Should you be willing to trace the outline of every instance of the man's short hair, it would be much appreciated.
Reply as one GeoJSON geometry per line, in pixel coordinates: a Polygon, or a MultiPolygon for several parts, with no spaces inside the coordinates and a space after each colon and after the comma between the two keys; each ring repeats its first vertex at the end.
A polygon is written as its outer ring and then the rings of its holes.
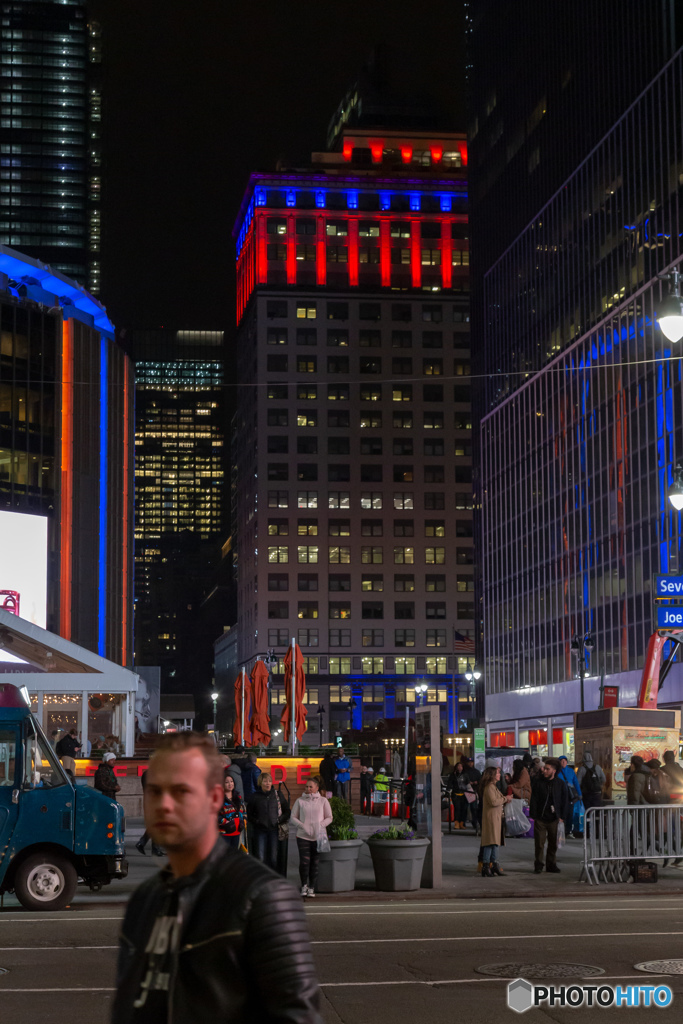
{"type": "Polygon", "coordinates": [[[207,765],[207,788],[211,789],[215,785],[223,786],[224,767],[214,742],[208,736],[192,731],[176,733],[168,733],[159,738],[151,760],[162,753],[183,753],[194,750],[198,751],[203,755],[207,765]]]}
{"type": "Polygon", "coordinates": [[[252,752],[253,753],[249,753],[248,758],[252,763],[256,764],[258,759],[256,754],[252,752]]]}
{"type": "Polygon", "coordinates": [[[70,731],[70,735],[75,736],[77,736],[77,730],[74,728],[73,727],[70,731]]]}
{"type": "Polygon", "coordinates": [[[553,757],[547,757],[544,759],[544,763],[554,768],[556,772],[560,770],[560,763],[558,759],[553,757]]]}

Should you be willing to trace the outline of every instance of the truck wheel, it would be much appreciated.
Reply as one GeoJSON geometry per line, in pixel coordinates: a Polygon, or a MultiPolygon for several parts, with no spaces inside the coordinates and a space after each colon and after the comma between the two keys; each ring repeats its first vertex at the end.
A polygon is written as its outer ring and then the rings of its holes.
{"type": "Polygon", "coordinates": [[[72,901],[77,885],[77,872],[72,863],[65,857],[57,853],[45,852],[32,854],[23,861],[17,870],[14,882],[15,893],[22,906],[29,910],[57,911],[62,909],[72,901]]]}

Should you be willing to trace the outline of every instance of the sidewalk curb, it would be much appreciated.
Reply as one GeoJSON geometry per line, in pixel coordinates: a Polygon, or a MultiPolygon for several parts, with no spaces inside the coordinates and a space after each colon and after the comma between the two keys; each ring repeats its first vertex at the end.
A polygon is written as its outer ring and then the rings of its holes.
{"type": "MultiPolygon", "coordinates": [[[[567,888],[548,890],[513,890],[456,892],[451,890],[437,889],[421,889],[416,891],[391,893],[372,890],[357,890],[347,893],[316,893],[316,905],[343,904],[373,902],[408,902],[425,899],[463,901],[475,902],[484,899],[542,899],[582,897],[627,896],[634,896],[634,886],[629,884],[592,886],[576,881],[573,888],[567,888]]],[[[683,896],[683,888],[663,890],[658,898],[673,896],[683,896]]],[[[650,887],[644,896],[659,896],[650,887]]]]}

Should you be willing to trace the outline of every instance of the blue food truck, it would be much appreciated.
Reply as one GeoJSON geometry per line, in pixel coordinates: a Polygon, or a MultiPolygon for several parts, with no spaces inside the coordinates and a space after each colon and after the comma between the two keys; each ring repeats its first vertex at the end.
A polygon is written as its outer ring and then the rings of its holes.
{"type": "Polygon", "coordinates": [[[124,853],[124,815],[120,805],[87,785],[76,785],[64,769],[30,710],[27,692],[11,684],[0,682],[0,894],[14,893],[24,908],[31,910],[62,910],[72,899],[79,881],[96,891],[115,878],[125,878],[128,868],[124,853]]]}

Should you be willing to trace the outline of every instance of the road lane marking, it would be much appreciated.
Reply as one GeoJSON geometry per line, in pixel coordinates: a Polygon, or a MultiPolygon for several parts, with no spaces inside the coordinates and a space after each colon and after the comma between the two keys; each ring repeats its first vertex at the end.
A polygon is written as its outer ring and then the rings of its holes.
{"type": "Polygon", "coordinates": [[[105,950],[118,949],[119,945],[85,946],[65,946],[42,947],[38,946],[24,947],[0,947],[0,952],[27,951],[32,951],[36,952],[43,951],[66,950],[81,950],[105,950]]]}
{"type": "Polygon", "coordinates": [[[86,992],[90,993],[97,992],[115,992],[116,988],[8,988],[0,987],[1,994],[10,993],[56,993],[67,992],[71,993],[86,992]]]}
{"type": "MultiPolygon", "coordinates": [[[[465,942],[488,941],[508,941],[512,939],[553,939],[560,940],[568,938],[584,938],[589,939],[607,937],[628,937],[633,938],[634,932],[616,933],[592,933],[587,935],[585,931],[580,933],[544,934],[535,933],[528,935],[472,935],[437,937],[422,937],[400,938],[316,940],[311,941],[311,945],[353,944],[368,944],[410,942],[436,942],[459,941],[465,942]]],[[[683,931],[666,931],[646,932],[638,931],[638,939],[642,936],[683,936],[683,931]]]]}
{"type": "Polygon", "coordinates": [[[11,921],[3,916],[0,916],[0,926],[4,923],[8,925],[43,925],[47,922],[62,925],[68,922],[77,923],[81,925],[87,921],[123,921],[123,918],[79,918],[79,916],[74,916],[74,918],[44,918],[36,918],[32,915],[25,918],[13,918],[11,921]]]}
{"type": "MultiPolygon", "coordinates": [[[[362,904],[363,908],[387,907],[387,905],[399,905],[403,907],[439,907],[447,903],[457,903],[462,906],[469,906],[484,903],[488,906],[506,908],[515,905],[519,902],[523,902],[525,906],[531,905],[550,906],[557,904],[562,905],[566,904],[566,898],[560,900],[542,899],[535,900],[522,897],[512,897],[499,901],[488,898],[452,898],[444,897],[443,899],[427,901],[412,901],[404,899],[362,904]]],[[[573,898],[575,903],[580,903],[584,905],[593,905],[613,902],[622,906],[626,904],[633,905],[649,905],[654,901],[666,901],[667,908],[673,901],[683,899],[679,896],[661,896],[653,895],[652,897],[636,899],[626,899],[618,896],[608,897],[579,897],[573,898]]],[[[319,909],[343,911],[346,907],[345,903],[338,904],[323,904],[319,909]]],[[[314,913],[318,909],[307,903],[306,908],[314,913]]],[[[317,894],[324,899],[327,894],[317,894]]]]}
{"type": "MultiPolygon", "coordinates": [[[[442,910],[436,914],[430,911],[414,911],[406,909],[398,909],[391,911],[380,911],[373,913],[372,917],[381,916],[428,916],[432,918],[442,916],[465,916],[489,914],[495,914],[500,915],[501,910],[442,910]]],[[[617,907],[613,908],[595,908],[585,907],[580,909],[562,908],[553,911],[553,913],[572,913],[576,914],[589,913],[605,913],[632,912],[632,908],[617,907]]],[[[349,910],[336,913],[317,910],[306,916],[313,918],[328,916],[334,917],[347,916],[363,916],[363,912],[358,910],[349,910]]],[[[510,914],[538,914],[538,909],[513,909],[506,912],[510,914]]],[[[652,907],[652,911],[670,911],[670,906],[652,907]]]]}
{"type": "MultiPolygon", "coordinates": [[[[485,983],[489,981],[501,982],[509,982],[509,978],[468,978],[462,979],[418,980],[417,979],[389,981],[345,982],[320,982],[320,988],[337,987],[365,987],[403,985],[422,985],[431,987],[440,985],[473,984],[485,983]]],[[[600,982],[607,980],[613,980],[634,979],[643,975],[622,975],[620,976],[600,976],[600,982]]],[[[648,974],[649,978],[660,977],[671,977],[671,975],[661,974],[648,974]]]]}

